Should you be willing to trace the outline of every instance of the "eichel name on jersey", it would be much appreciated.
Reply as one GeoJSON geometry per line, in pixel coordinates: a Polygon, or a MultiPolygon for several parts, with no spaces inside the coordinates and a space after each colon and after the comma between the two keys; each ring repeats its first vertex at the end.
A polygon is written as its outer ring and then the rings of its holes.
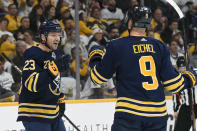
{"type": "Polygon", "coordinates": [[[43,51],[39,48],[35,46],[30,47],[32,48],[26,50],[24,54],[23,65],[23,70],[22,77],[23,75],[21,91],[19,96],[19,100],[18,117],[17,121],[35,121],[52,122],[59,114],[59,107],[57,103],[60,93],[60,77],[57,77],[57,79],[52,79],[47,72],[47,64],[52,60],[56,59],[58,56],[57,52],[45,52],[43,51]]]}
{"type": "Polygon", "coordinates": [[[128,120],[133,119],[137,119],[156,121],[167,120],[167,114],[165,96],[163,88],[174,93],[182,90],[187,87],[189,83],[185,79],[180,73],[175,70],[171,64],[170,60],[168,47],[164,44],[157,40],[149,37],[142,37],[131,36],[129,37],[121,38],[111,41],[106,49],[106,53],[103,57],[102,62],[94,62],[90,73],[92,81],[97,84],[102,84],[111,78],[116,70],[116,83],[117,95],[118,99],[116,105],[115,113],[115,117],[123,118],[128,120]]]}

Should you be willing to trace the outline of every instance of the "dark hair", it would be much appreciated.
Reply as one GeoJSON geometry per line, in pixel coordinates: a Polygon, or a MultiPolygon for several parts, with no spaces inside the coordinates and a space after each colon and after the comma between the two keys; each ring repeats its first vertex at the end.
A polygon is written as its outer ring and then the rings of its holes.
{"type": "Polygon", "coordinates": [[[83,16],[84,12],[81,12],[79,15],[79,20],[85,21],[84,20],[83,16]]]}
{"type": "Polygon", "coordinates": [[[25,17],[22,17],[20,22],[21,22],[25,19],[29,19],[29,20],[31,19],[27,16],[23,16],[25,17]]]}
{"type": "Polygon", "coordinates": [[[177,22],[178,23],[179,22],[178,19],[171,19],[170,21],[169,19],[168,26],[172,24],[173,22],[177,22]]]}
{"type": "MultiPolygon", "coordinates": [[[[44,12],[44,16],[47,18],[48,18],[50,9],[54,7],[56,12],[56,8],[52,5],[50,5],[46,7],[44,12]]],[[[51,19],[55,19],[55,15],[54,18],[51,19]]]]}
{"type": "Polygon", "coordinates": [[[63,20],[63,24],[64,24],[69,20],[73,20],[73,18],[69,17],[64,19],[63,20]]]}
{"type": "Polygon", "coordinates": [[[18,9],[17,5],[13,3],[8,5],[8,9],[12,8],[10,7],[14,5],[15,5],[17,9],[18,9]]]}
{"type": "Polygon", "coordinates": [[[114,29],[115,29],[119,30],[120,29],[113,24],[109,25],[111,26],[108,26],[107,31],[109,33],[114,29]]]}
{"type": "Polygon", "coordinates": [[[43,7],[41,5],[37,5],[35,6],[34,6],[32,10],[29,14],[29,18],[32,19],[36,19],[36,14],[37,16],[36,11],[41,8],[43,11],[43,7]]]}
{"type": "Polygon", "coordinates": [[[4,17],[3,17],[1,18],[0,19],[0,23],[3,21],[7,21],[7,23],[9,23],[8,19],[4,17]]]}
{"type": "Polygon", "coordinates": [[[170,47],[172,42],[176,42],[177,44],[179,43],[175,40],[171,40],[169,43],[169,45],[170,47]]]}

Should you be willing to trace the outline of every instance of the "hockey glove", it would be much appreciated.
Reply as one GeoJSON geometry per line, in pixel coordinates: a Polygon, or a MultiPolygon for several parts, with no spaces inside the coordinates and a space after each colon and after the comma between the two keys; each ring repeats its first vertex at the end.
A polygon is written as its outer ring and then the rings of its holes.
{"type": "Polygon", "coordinates": [[[96,46],[94,46],[90,49],[89,53],[88,57],[89,55],[88,61],[89,59],[89,65],[92,69],[94,64],[92,63],[99,61],[101,61],[105,53],[105,48],[102,46],[94,45],[96,46]]]}
{"type": "Polygon", "coordinates": [[[55,60],[55,62],[60,72],[66,72],[69,68],[70,59],[70,55],[64,55],[59,58],[60,59],[55,60]]]}
{"type": "Polygon", "coordinates": [[[190,83],[189,81],[190,85],[191,86],[197,85],[196,84],[197,75],[195,71],[190,69],[191,70],[188,70],[182,73],[182,75],[190,80],[190,83]]]}
{"type": "Polygon", "coordinates": [[[48,71],[50,75],[51,75],[53,79],[57,77],[59,75],[59,71],[57,66],[54,61],[51,61],[48,65],[48,71]]]}
{"type": "Polygon", "coordinates": [[[65,100],[64,102],[65,98],[65,95],[62,93],[61,93],[59,98],[58,101],[59,109],[59,113],[61,117],[64,115],[65,109],[65,100]]]}

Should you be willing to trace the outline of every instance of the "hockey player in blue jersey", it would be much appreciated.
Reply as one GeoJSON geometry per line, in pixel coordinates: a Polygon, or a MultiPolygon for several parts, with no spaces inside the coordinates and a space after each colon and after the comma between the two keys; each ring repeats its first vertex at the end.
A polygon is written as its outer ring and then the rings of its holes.
{"type": "Polygon", "coordinates": [[[96,46],[92,47],[89,53],[89,65],[91,69],[90,74],[93,83],[98,84],[102,84],[107,81],[116,73],[116,78],[117,100],[116,104],[113,124],[111,130],[114,131],[166,131],[167,122],[168,114],[167,116],[166,102],[165,98],[164,89],[176,93],[185,89],[186,88],[194,86],[196,83],[196,76],[195,72],[191,71],[186,71],[182,74],[181,74],[175,70],[170,61],[170,56],[168,48],[165,44],[155,39],[150,37],[146,37],[146,29],[150,26],[151,20],[151,13],[150,9],[146,7],[136,6],[131,13],[128,14],[128,27],[130,36],[113,40],[109,43],[105,50],[100,46],[96,46]]]}
{"type": "Polygon", "coordinates": [[[21,88],[19,92],[19,100],[18,117],[17,121],[22,121],[26,131],[66,131],[63,121],[61,117],[63,115],[65,107],[64,103],[61,103],[64,98],[64,95],[60,93],[60,74],[59,70],[60,65],[59,60],[61,60],[60,54],[57,51],[58,44],[60,43],[62,31],[60,26],[57,22],[53,21],[46,21],[41,24],[40,29],[40,33],[41,41],[39,45],[33,46],[25,51],[23,60],[22,83],[21,88]]]}

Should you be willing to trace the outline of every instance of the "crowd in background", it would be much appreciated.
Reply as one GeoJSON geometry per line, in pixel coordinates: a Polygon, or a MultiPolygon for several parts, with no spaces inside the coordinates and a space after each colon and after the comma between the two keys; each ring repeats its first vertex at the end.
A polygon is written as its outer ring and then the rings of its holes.
{"type": "MultiPolygon", "coordinates": [[[[76,36],[75,31],[75,5],[73,0],[0,0],[0,55],[3,51],[22,71],[22,60],[24,51],[32,46],[39,44],[39,34],[40,18],[45,18],[49,20],[58,20],[63,30],[63,36],[60,44],[59,49],[63,54],[67,54],[71,56],[71,59],[68,70],[62,74],[62,92],[66,93],[68,99],[75,99],[76,81],[75,77],[76,69],[76,48],[75,40],[76,36]]],[[[88,64],[88,50],[94,45],[101,45],[105,47],[111,40],[128,36],[127,23],[125,23],[127,16],[127,12],[131,11],[132,7],[142,4],[139,0],[113,0],[79,0],[79,26],[80,38],[79,43],[80,51],[79,49],[80,73],[80,82],[81,86],[80,97],[81,99],[94,98],[109,98],[116,97],[115,81],[115,77],[105,84],[100,86],[95,86],[91,81],[89,77],[88,64]]],[[[142,2],[147,7],[151,8],[153,16],[151,28],[147,29],[147,36],[156,38],[168,45],[170,52],[170,58],[172,63],[176,68],[176,62],[179,57],[185,54],[184,43],[188,45],[188,49],[190,61],[190,66],[197,69],[197,45],[197,4],[189,0],[180,6],[185,15],[184,22],[180,20],[176,11],[168,3],[163,0],[146,0],[142,2]]],[[[17,92],[19,88],[21,79],[19,73],[12,67],[10,63],[1,56],[0,57],[0,101],[17,101],[17,92]]]]}

